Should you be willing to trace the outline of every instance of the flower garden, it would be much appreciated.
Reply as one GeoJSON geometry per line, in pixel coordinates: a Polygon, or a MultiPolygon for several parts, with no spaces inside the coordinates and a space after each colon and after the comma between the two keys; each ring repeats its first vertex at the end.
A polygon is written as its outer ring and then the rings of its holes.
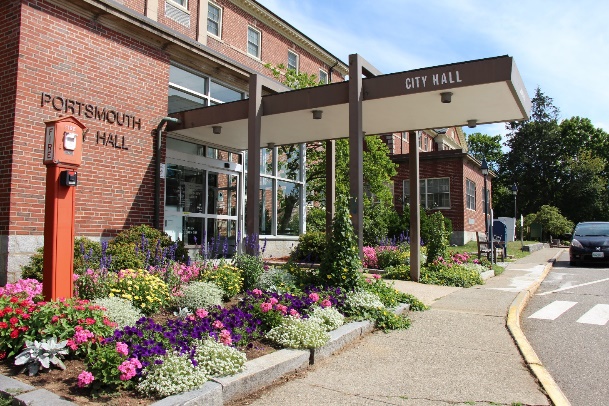
{"type": "MultiPolygon", "coordinates": [[[[350,321],[369,320],[380,330],[404,329],[410,326],[409,318],[389,311],[402,303],[409,303],[411,310],[422,310],[426,307],[413,296],[398,291],[376,273],[366,277],[361,267],[384,269],[384,279],[409,279],[409,246],[407,241],[380,244],[374,247],[365,247],[363,264],[359,258],[356,241],[345,205],[339,207],[333,225],[333,238],[316,253],[322,262],[316,267],[290,261],[281,266],[267,267],[260,255],[240,253],[226,260],[226,244],[218,241],[203,245],[194,258],[187,258],[185,250],[162,233],[147,226],[139,226],[123,232],[108,243],[99,244],[83,238],[75,240],[74,281],[74,298],[45,302],[42,298],[42,252],[37,253],[23,270],[23,279],[0,289],[0,358],[4,364],[4,372],[17,377],[38,376],[66,369],[66,364],[81,365],[82,369],[68,381],[70,394],[105,401],[111,396],[131,397],[150,401],[198,388],[211,378],[233,375],[242,371],[247,360],[280,348],[308,349],[319,348],[329,341],[329,332],[350,321]]],[[[480,272],[489,268],[487,264],[476,263],[466,254],[451,254],[446,252],[447,240],[441,238],[422,247],[421,282],[466,287],[481,283],[480,272]]],[[[259,252],[256,239],[250,238],[248,252],[259,252]]],[[[306,234],[292,256],[308,244],[306,234]]]]}

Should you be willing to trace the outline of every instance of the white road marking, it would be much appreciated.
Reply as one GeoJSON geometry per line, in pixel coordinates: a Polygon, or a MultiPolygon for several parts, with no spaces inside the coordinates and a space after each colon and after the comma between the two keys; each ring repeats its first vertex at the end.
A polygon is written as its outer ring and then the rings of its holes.
{"type": "Polygon", "coordinates": [[[538,294],[538,296],[541,296],[550,294],[558,292],[576,288],[580,287],[594,284],[602,282],[609,281],[609,278],[599,280],[585,283],[577,285],[570,286],[566,286],[555,290],[541,293],[538,294]]]}
{"type": "Polygon", "coordinates": [[[578,302],[564,301],[555,301],[542,308],[536,312],[529,316],[529,318],[542,319],[550,320],[554,320],[575,305],[578,302]]]}
{"type": "Polygon", "coordinates": [[[605,304],[597,304],[576,321],[579,323],[591,324],[600,325],[605,325],[609,320],[609,305],[605,304]]]}

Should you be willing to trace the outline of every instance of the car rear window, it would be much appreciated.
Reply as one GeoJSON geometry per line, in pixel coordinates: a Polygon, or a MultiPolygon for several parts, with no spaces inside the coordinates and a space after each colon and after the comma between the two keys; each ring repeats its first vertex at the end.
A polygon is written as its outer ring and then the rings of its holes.
{"type": "Polygon", "coordinates": [[[609,236],[609,223],[595,223],[593,224],[579,224],[576,228],[574,232],[575,236],[609,236]]]}

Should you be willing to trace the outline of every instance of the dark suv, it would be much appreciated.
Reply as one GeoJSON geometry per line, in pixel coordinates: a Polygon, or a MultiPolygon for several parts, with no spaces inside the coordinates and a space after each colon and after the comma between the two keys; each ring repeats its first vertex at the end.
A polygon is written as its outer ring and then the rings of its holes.
{"type": "Polygon", "coordinates": [[[570,265],[580,264],[584,262],[595,263],[605,261],[609,261],[609,222],[580,222],[575,228],[569,251],[570,255],[570,265]]]}

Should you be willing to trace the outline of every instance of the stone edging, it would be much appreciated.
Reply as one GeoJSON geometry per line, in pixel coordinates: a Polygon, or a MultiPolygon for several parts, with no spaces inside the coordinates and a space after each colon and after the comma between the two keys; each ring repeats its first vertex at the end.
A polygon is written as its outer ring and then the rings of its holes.
{"type": "MultiPolygon", "coordinates": [[[[302,350],[282,349],[245,363],[245,371],[232,376],[211,379],[200,388],[192,391],[167,397],[152,404],[154,406],[202,405],[211,406],[221,406],[226,402],[238,399],[271,385],[282,377],[305,369],[331,356],[353,342],[374,330],[374,324],[369,321],[348,323],[330,332],[330,341],[318,349],[302,350]]],[[[74,403],[62,399],[57,395],[44,389],[40,389],[0,374],[0,394],[14,397],[14,404],[26,406],[75,405],[74,403]]],[[[392,310],[398,314],[406,313],[410,308],[410,304],[403,304],[392,310]]]]}
{"type": "Polygon", "coordinates": [[[540,277],[526,290],[520,292],[509,307],[506,325],[525,361],[530,370],[540,383],[553,405],[560,406],[570,406],[571,404],[553,378],[543,365],[529,342],[520,327],[520,316],[528,301],[537,290],[542,282],[548,274],[557,258],[564,252],[561,249],[549,262],[545,267],[540,277]]]}

